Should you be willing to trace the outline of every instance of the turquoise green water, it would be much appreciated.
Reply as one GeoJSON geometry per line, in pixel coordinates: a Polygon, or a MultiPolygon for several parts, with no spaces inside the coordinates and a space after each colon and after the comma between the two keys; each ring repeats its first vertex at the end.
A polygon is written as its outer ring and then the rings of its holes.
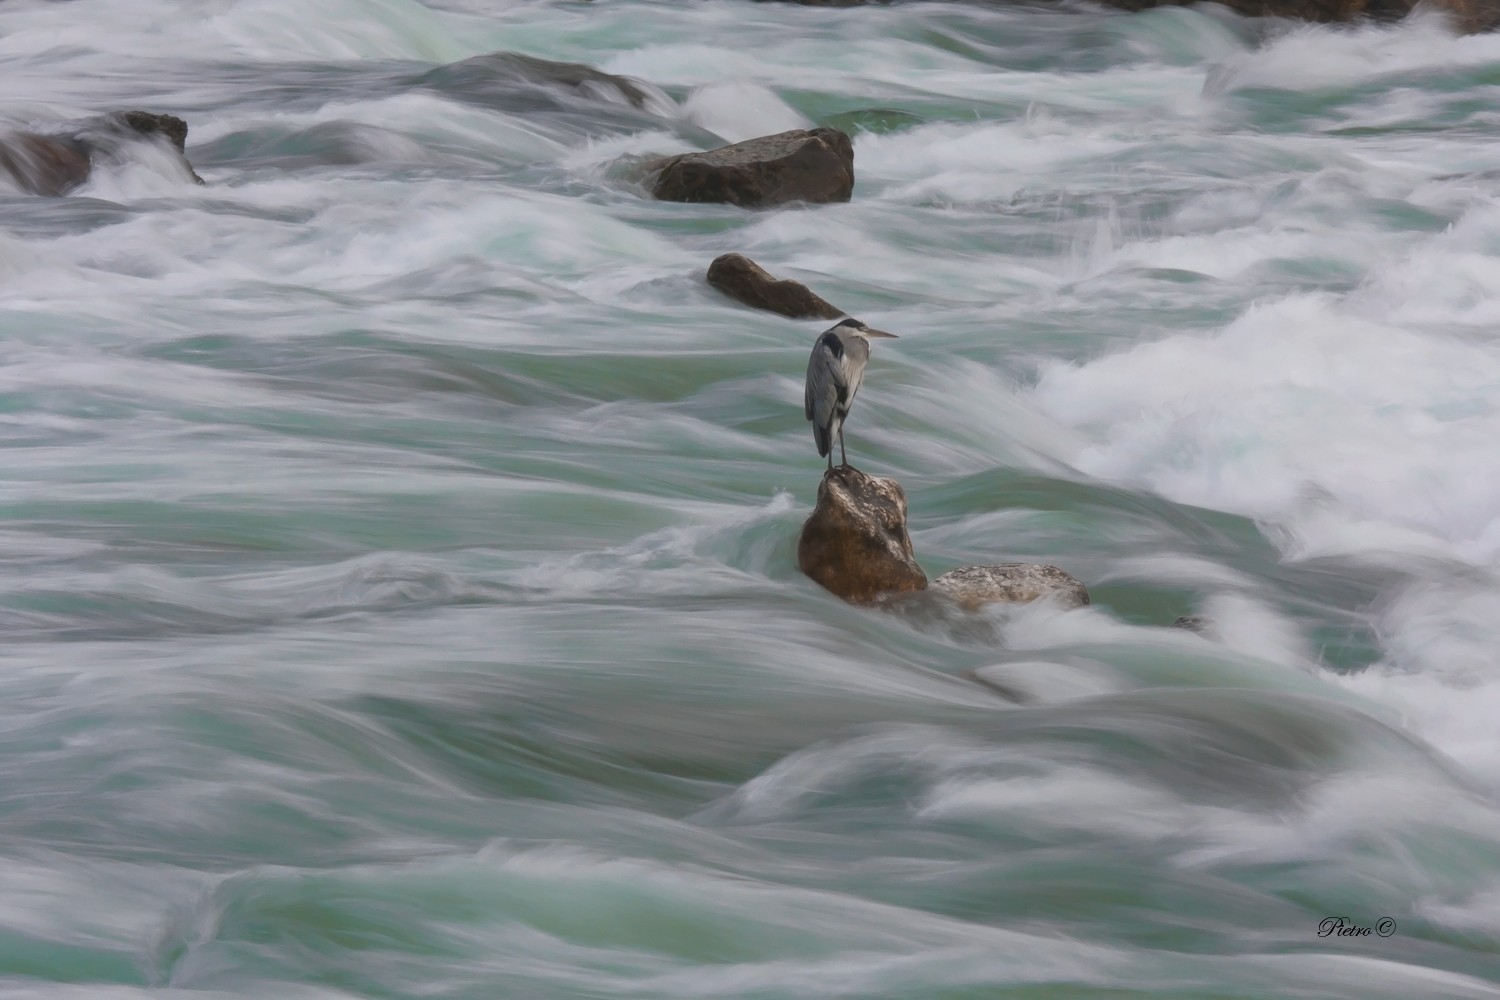
{"type": "Polygon", "coordinates": [[[20,997],[1000,998],[1494,997],[1500,994],[1500,479],[1492,457],[1500,426],[1500,205],[1494,197],[1500,38],[1454,36],[1440,20],[1340,29],[1243,20],[1211,7],[1125,15],[1082,6],[915,3],[845,10],[719,0],[570,3],[14,0],[0,7],[0,124],[39,129],[123,106],[181,114],[201,189],[158,150],[141,147],[62,200],[0,191],[0,635],[0,993],[20,997]],[[851,461],[906,485],[915,550],[927,572],[1012,559],[1055,563],[1088,583],[1094,605],[907,618],[844,606],[796,572],[795,541],[822,472],[800,404],[808,348],[823,327],[738,308],[702,283],[712,257],[740,250],[902,339],[879,342],[847,430],[851,461]],[[629,160],[829,122],[854,134],[857,185],[850,204],[762,211],[649,202],[630,179],[629,160]],[[449,65],[497,51],[586,63],[648,84],[644,106],[449,65]],[[1169,626],[1183,613],[1210,620],[1203,636],[1169,626]],[[1327,917],[1372,933],[1319,936],[1327,917]]]}

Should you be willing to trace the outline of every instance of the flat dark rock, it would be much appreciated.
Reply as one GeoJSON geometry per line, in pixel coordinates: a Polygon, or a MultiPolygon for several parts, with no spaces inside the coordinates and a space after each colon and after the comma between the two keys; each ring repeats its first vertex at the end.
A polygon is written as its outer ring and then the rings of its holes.
{"type": "Polygon", "coordinates": [[[798,545],[798,564],[801,571],[835,595],[854,603],[869,603],[892,594],[925,589],[928,579],[916,562],[906,527],[907,501],[901,485],[896,480],[869,476],[847,465],[828,470],[819,486],[815,509],[804,525],[798,545]]]}
{"type": "Polygon", "coordinates": [[[836,129],[821,128],[810,130],[799,129],[744,141],[712,150],[663,158],[651,166],[656,175],[650,189],[654,198],[671,201],[727,203],[744,207],[765,207],[798,201],[812,203],[847,202],[852,195],[854,180],[852,140],[836,129]]]}
{"type": "Polygon", "coordinates": [[[948,572],[932,581],[932,589],[946,592],[963,606],[974,609],[989,603],[1023,604],[1044,598],[1051,598],[1068,608],[1087,606],[1090,602],[1086,588],[1079,580],[1057,567],[1043,564],[1007,563],[990,565],[965,567],[948,572]]]}
{"type": "Polygon", "coordinates": [[[800,283],[789,279],[777,279],[747,257],[735,252],[717,257],[707,270],[707,283],[727,296],[754,308],[763,309],[792,318],[812,318],[835,319],[845,314],[800,283]]]}

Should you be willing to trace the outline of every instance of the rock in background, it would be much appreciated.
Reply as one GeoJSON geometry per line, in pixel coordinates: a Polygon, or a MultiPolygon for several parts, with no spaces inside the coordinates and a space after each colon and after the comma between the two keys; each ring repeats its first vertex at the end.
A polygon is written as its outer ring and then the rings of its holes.
{"type": "MultiPolygon", "coordinates": [[[[1500,25],[1500,0],[1216,0],[1239,14],[1252,17],[1267,16],[1328,23],[1345,22],[1367,19],[1378,21],[1395,21],[1407,16],[1421,3],[1429,8],[1447,12],[1460,30],[1469,33],[1487,32],[1500,25]]],[[[1187,6],[1196,0],[1098,0],[1104,5],[1131,11],[1138,11],[1161,6],[1187,6]]],[[[789,0],[804,6],[832,6],[845,7],[883,4],[888,0],[789,0]]]]}
{"type": "MultiPolygon", "coordinates": [[[[1394,21],[1406,16],[1417,6],[1417,0],[1217,0],[1231,9],[1245,16],[1271,16],[1326,23],[1347,22],[1366,18],[1378,21],[1394,21]]],[[[1492,30],[1500,21],[1500,4],[1489,0],[1429,0],[1429,7],[1448,12],[1461,30],[1471,33],[1492,30]]],[[[1161,6],[1184,6],[1183,0],[1100,0],[1107,5],[1135,11],[1161,6]]]]}
{"type": "Polygon", "coordinates": [[[649,185],[653,198],[683,202],[720,202],[746,207],[766,207],[797,201],[812,203],[847,202],[851,198],[854,181],[853,148],[849,136],[832,128],[798,129],[729,145],[705,152],[681,154],[653,162],[648,169],[654,176],[649,185]]]}

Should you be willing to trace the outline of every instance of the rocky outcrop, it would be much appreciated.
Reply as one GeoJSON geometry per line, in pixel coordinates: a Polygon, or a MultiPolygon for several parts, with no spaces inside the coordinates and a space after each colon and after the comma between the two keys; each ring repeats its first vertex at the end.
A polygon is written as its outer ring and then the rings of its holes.
{"type": "Polygon", "coordinates": [[[194,182],[200,185],[205,183],[187,159],[185,146],[188,133],[188,124],[177,116],[131,110],[104,116],[102,127],[81,129],[78,137],[89,146],[91,160],[98,162],[102,156],[119,156],[126,144],[143,138],[164,140],[181,157],[181,164],[194,182]]]}
{"type": "Polygon", "coordinates": [[[108,116],[108,120],[122,128],[144,136],[163,136],[181,153],[185,153],[185,144],[188,133],[188,126],[184,120],[175,116],[134,110],[118,112],[108,116]]]}
{"type": "MultiPolygon", "coordinates": [[[[1345,22],[1366,19],[1381,21],[1398,20],[1410,13],[1417,5],[1417,0],[1217,0],[1231,9],[1245,16],[1270,16],[1326,23],[1345,22]]],[[[1487,0],[1429,0],[1428,7],[1448,12],[1460,29],[1470,33],[1492,30],[1500,21],[1500,2],[1487,0]]],[[[1101,0],[1108,5],[1135,11],[1161,6],[1182,6],[1189,0],[1101,0]]]]}
{"type": "Polygon", "coordinates": [[[932,581],[932,589],[945,592],[965,608],[973,610],[991,603],[1022,604],[1045,598],[1051,599],[1065,608],[1086,607],[1090,602],[1087,590],[1079,580],[1057,567],[1043,564],[1007,563],[959,568],[944,574],[932,581]]]}
{"type": "Polygon", "coordinates": [[[820,128],[811,130],[799,129],[745,141],[705,152],[682,154],[655,161],[650,167],[655,176],[650,185],[652,196],[660,200],[687,202],[720,202],[746,207],[766,207],[797,201],[813,203],[846,202],[851,198],[854,181],[853,148],[849,136],[834,129],[820,128]]]}
{"type": "Polygon", "coordinates": [[[841,598],[856,603],[870,603],[883,596],[927,588],[927,577],[916,563],[906,526],[907,504],[903,488],[894,480],[869,476],[847,465],[826,471],[818,490],[816,508],[804,524],[798,546],[798,565],[802,572],[841,598]]]}
{"type": "Polygon", "coordinates": [[[963,567],[939,576],[930,583],[916,561],[906,527],[907,505],[904,490],[896,480],[869,476],[847,465],[827,470],[820,485],[815,509],[804,525],[798,547],[798,567],[813,580],[843,599],[926,618],[942,617],[941,605],[970,612],[990,604],[1023,604],[1046,599],[1067,610],[1091,604],[1085,584],[1058,567],[1043,564],[1011,563],[963,567]],[[937,602],[915,594],[926,590],[937,602]]]}
{"type": "MultiPolygon", "coordinates": [[[[1409,14],[1423,0],[1216,0],[1245,17],[1268,16],[1319,22],[1345,22],[1366,19],[1381,21],[1399,20],[1409,14]]],[[[1447,12],[1460,30],[1471,33],[1490,31],[1500,25],[1500,0],[1424,0],[1427,7],[1447,12]]],[[[1105,5],[1133,12],[1161,6],[1186,6],[1196,0],[1098,0],[1105,5]]],[[[880,4],[887,0],[790,0],[804,6],[857,6],[880,4]]]]}
{"type": "Polygon", "coordinates": [[[9,175],[21,190],[37,195],[61,196],[86,182],[97,162],[120,156],[129,143],[160,138],[182,158],[182,164],[191,178],[199,184],[204,183],[184,156],[188,126],[181,118],[140,111],[123,111],[76,124],[63,133],[47,135],[25,132],[0,134],[0,170],[9,175]]]}
{"type": "Polygon", "coordinates": [[[812,318],[835,319],[845,314],[802,284],[789,279],[776,279],[753,261],[737,252],[717,257],[708,267],[707,280],[710,285],[729,297],[754,308],[763,309],[792,318],[812,318]]]}

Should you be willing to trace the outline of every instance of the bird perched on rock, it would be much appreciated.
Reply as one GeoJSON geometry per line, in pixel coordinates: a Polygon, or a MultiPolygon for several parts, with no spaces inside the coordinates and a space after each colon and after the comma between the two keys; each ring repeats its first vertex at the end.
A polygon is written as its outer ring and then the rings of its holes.
{"type": "Polygon", "coordinates": [[[830,471],[833,467],[831,452],[833,437],[838,436],[843,466],[848,466],[842,431],[843,424],[860,385],[870,352],[869,338],[897,338],[894,334],[871,328],[857,319],[846,318],[819,336],[813,347],[807,370],[805,397],[806,418],[813,422],[814,437],[820,456],[828,456],[830,471]]]}

